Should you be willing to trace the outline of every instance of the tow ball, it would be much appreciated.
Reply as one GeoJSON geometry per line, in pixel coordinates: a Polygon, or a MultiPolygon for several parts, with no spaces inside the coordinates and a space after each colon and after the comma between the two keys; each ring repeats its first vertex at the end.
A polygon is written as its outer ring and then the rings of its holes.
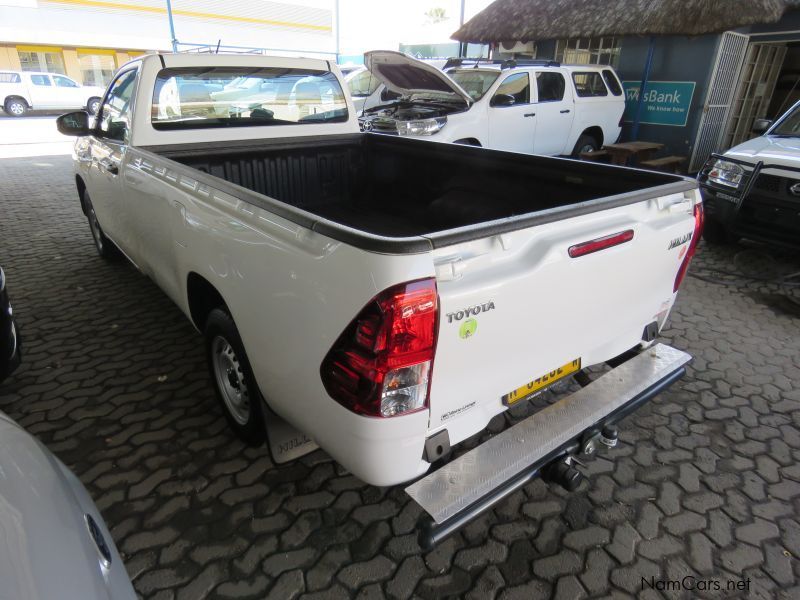
{"type": "Polygon", "coordinates": [[[578,487],[585,477],[574,465],[584,466],[577,455],[593,456],[601,446],[610,448],[616,446],[618,441],[618,430],[614,425],[604,426],[601,431],[595,431],[586,435],[576,453],[571,453],[557,459],[545,467],[542,472],[543,479],[551,483],[556,483],[569,492],[574,491],[578,487]]]}

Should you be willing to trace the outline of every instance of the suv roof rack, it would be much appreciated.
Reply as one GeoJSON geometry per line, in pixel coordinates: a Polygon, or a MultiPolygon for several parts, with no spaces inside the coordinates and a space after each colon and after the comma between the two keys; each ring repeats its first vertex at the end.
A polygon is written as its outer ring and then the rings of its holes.
{"type": "Polygon", "coordinates": [[[455,67],[471,66],[477,68],[482,65],[499,65],[501,70],[524,66],[561,67],[561,62],[547,59],[499,59],[477,58],[449,58],[442,69],[444,70],[455,67]]]}

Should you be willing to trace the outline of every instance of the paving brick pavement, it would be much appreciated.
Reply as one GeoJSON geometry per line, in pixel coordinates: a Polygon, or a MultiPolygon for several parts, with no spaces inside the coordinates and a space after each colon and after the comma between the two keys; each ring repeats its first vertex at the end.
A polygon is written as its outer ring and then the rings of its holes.
{"type": "Polygon", "coordinates": [[[215,402],[203,359],[201,339],[183,316],[152,283],[127,264],[110,265],[97,258],[72,185],[68,156],[0,160],[0,263],[5,269],[25,343],[25,365],[0,388],[0,407],[40,439],[80,476],[106,518],[139,595],[149,599],[390,597],[573,598],[588,596],[682,597],[678,592],[641,591],[642,577],[750,580],[749,597],[800,598],[800,334],[798,290],[777,279],[800,269],[798,256],[746,243],[726,249],[702,246],[663,337],[696,357],[686,378],[622,424],[620,446],[588,463],[589,480],[571,495],[535,481],[429,553],[420,552],[413,529],[421,513],[399,487],[382,489],[365,485],[318,451],[292,464],[275,467],[265,449],[244,448],[230,433],[215,402]]]}

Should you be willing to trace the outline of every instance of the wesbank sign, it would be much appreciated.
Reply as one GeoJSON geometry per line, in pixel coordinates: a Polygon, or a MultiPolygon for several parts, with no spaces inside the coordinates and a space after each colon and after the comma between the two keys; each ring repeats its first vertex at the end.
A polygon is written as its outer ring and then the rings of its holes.
{"type": "MultiPolygon", "coordinates": [[[[695,82],[678,82],[648,81],[645,87],[642,110],[640,116],[640,123],[647,124],[678,126],[685,126],[687,122],[692,99],[695,87],[695,82]]],[[[623,85],[625,92],[626,107],[624,117],[625,122],[633,122],[638,103],[640,82],[632,81],[624,81],[623,85]]]]}

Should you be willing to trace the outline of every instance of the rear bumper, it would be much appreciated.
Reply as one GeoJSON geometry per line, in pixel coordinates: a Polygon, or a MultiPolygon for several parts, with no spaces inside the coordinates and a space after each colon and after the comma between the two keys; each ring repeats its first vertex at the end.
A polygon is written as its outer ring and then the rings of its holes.
{"type": "Polygon", "coordinates": [[[688,354],[662,344],[657,344],[620,365],[580,390],[535,414],[406,488],[406,492],[432,517],[424,524],[420,534],[420,544],[425,548],[431,547],[539,475],[542,468],[561,456],[579,451],[586,439],[596,434],[602,427],[614,424],[666,389],[685,374],[685,365],[692,359],[688,354]]]}

